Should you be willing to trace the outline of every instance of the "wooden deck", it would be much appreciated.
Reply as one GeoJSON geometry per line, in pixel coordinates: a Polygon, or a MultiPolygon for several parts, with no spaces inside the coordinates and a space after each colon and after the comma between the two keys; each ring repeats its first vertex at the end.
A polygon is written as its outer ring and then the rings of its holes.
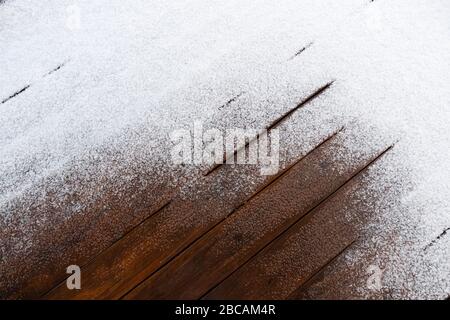
{"type": "MultiPolygon", "coordinates": [[[[294,163],[274,179],[258,186],[259,190],[248,195],[238,194],[235,199],[228,199],[229,205],[225,206],[221,194],[211,194],[210,190],[201,190],[201,200],[194,202],[184,199],[172,200],[83,267],[83,290],[74,293],[67,289],[65,282],[49,292],[44,298],[59,299],[75,298],[130,299],[188,299],[211,298],[226,299],[257,298],[284,299],[338,256],[358,238],[350,224],[339,226],[334,215],[336,202],[346,205],[344,191],[358,183],[367,168],[391,149],[389,145],[357,163],[348,164],[345,172],[338,173],[326,156],[339,148],[339,133],[328,138],[309,154],[294,163]],[[200,221],[204,210],[211,212],[210,223],[180,230],[172,229],[173,219],[184,220],[188,215],[193,221],[197,215],[200,221]],[[296,270],[279,270],[279,274],[269,274],[273,255],[284,250],[296,253],[282,256],[281,265],[290,265],[293,258],[301,268],[296,270]],[[277,281],[279,277],[290,280],[287,288],[285,281],[277,281]]],[[[223,183],[215,177],[211,177],[210,184],[223,183]]]]}
{"type": "MultiPolygon", "coordinates": [[[[176,180],[173,172],[159,172],[157,167],[135,173],[122,188],[118,198],[114,179],[91,181],[87,178],[79,182],[77,176],[68,174],[60,179],[65,186],[83,185],[80,193],[70,193],[61,201],[53,187],[45,178],[39,187],[46,192],[40,202],[12,203],[10,217],[0,220],[0,248],[10,255],[7,262],[0,261],[0,299],[319,299],[402,298],[436,296],[447,299],[448,274],[436,269],[419,274],[412,267],[410,278],[426,285],[415,290],[404,289],[393,279],[397,269],[407,263],[428,271],[427,254],[440,255],[449,241],[448,228],[437,234],[429,232],[419,239],[424,242],[406,248],[400,230],[415,232],[418,224],[402,211],[401,195],[411,187],[409,171],[395,152],[402,143],[401,137],[384,135],[378,130],[340,116],[327,109],[329,102],[325,97],[335,97],[349,88],[340,82],[339,74],[328,76],[331,72],[314,73],[314,59],[299,67],[284,64],[302,58],[315,43],[305,42],[294,51],[282,55],[290,58],[279,63],[281,74],[292,68],[311,73],[312,80],[286,92],[299,95],[283,104],[274,106],[274,117],[267,117],[263,107],[251,109],[241,88],[215,105],[218,119],[243,116],[255,110],[262,111],[254,119],[260,127],[269,130],[278,129],[287,142],[281,145],[281,171],[274,176],[261,176],[259,166],[243,165],[222,165],[193,169],[195,180],[176,180]],[[36,233],[30,241],[29,255],[14,254],[15,239],[25,238],[26,229],[21,229],[27,222],[36,233]],[[66,284],[68,265],[80,265],[82,290],[69,290],[66,284]],[[100,190],[104,192],[100,199],[87,204],[81,214],[64,216],[64,212],[100,190]],[[373,275],[385,268],[391,279],[379,277],[380,287],[374,286],[373,275]],[[411,251],[406,258],[392,261],[402,249],[411,251]],[[434,286],[434,281],[444,284],[431,295],[427,286],[434,286]],[[299,121],[307,116],[312,120],[302,127],[299,121]],[[22,215],[25,211],[30,218],[28,222],[22,215]],[[138,187],[143,181],[148,183],[145,188],[138,187]]],[[[4,97],[0,106],[6,106],[33,90],[33,82],[4,97]]],[[[59,61],[48,75],[63,71],[66,64],[59,61]]],[[[37,83],[48,76],[41,74],[35,77],[37,83]]],[[[96,171],[96,162],[92,160],[90,169],[96,171]]],[[[211,90],[220,90],[221,80],[211,90]]]]}
{"type": "MultiPolygon", "coordinates": [[[[197,196],[176,195],[126,233],[100,254],[90,259],[82,266],[83,288],[79,291],[68,291],[65,280],[42,296],[46,299],[285,299],[299,296],[324,269],[332,267],[341,256],[358,241],[360,225],[365,219],[357,215],[366,214],[353,203],[358,203],[358,198],[351,193],[356,188],[364,188],[364,177],[371,166],[375,166],[394,147],[391,141],[375,147],[373,152],[361,154],[355,161],[343,163],[338,160],[350,158],[357,150],[342,147],[344,139],[358,139],[356,129],[342,127],[319,140],[315,147],[289,164],[276,177],[264,178],[256,185],[251,186],[247,192],[230,193],[223,190],[231,190],[243,176],[258,175],[258,168],[223,165],[205,178],[191,193],[197,196]],[[338,214],[343,210],[352,212],[352,216],[338,214]]],[[[287,121],[298,110],[297,106],[284,115],[282,121],[287,121]]],[[[299,106],[305,107],[314,98],[308,95],[299,106]]],[[[282,122],[275,120],[276,126],[282,122]]],[[[319,94],[325,90],[319,88],[319,94]]]]}
{"type": "MultiPolygon", "coordinates": [[[[393,140],[371,146],[360,139],[360,128],[343,123],[334,131],[318,139],[315,146],[292,161],[284,164],[284,168],[274,177],[259,176],[259,168],[251,166],[223,165],[203,176],[187,194],[174,190],[167,191],[159,198],[164,199],[156,210],[144,209],[140,202],[126,204],[132,211],[145,213],[143,220],[137,214],[129,228],[102,250],[90,256],[86,240],[76,240],[77,247],[70,252],[77,259],[52,261],[52,267],[33,275],[24,286],[12,293],[11,298],[72,299],[304,299],[329,298],[348,299],[355,298],[354,292],[345,290],[367,279],[367,268],[371,263],[359,265],[349,276],[345,256],[357,247],[368,234],[363,230],[380,209],[372,202],[378,199],[364,199],[361,194],[371,194],[370,181],[375,180],[371,168],[389,166],[389,159],[396,146],[393,140]],[[67,290],[65,268],[70,263],[80,264],[82,271],[82,290],[67,290]],[[235,193],[231,191],[243,181],[258,181],[235,193]],[[325,291],[315,288],[324,283],[329,283],[325,291]],[[346,282],[335,282],[336,277],[346,278],[346,282]],[[247,180],[242,177],[254,177],[247,180]]],[[[312,95],[306,96],[301,103],[269,123],[289,134],[293,127],[288,124],[301,108],[310,108],[309,103],[326,91],[321,87],[312,95]]],[[[391,296],[389,292],[368,290],[368,296],[385,298],[391,296]]],[[[102,223],[90,225],[91,232],[101,231],[102,223]]],[[[388,181],[393,188],[400,181],[388,181]]]]}

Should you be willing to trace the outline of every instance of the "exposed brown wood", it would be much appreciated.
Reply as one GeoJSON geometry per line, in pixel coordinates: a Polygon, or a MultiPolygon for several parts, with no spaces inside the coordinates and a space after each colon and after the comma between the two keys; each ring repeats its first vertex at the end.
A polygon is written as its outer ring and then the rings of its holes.
{"type": "MultiPolygon", "coordinates": [[[[243,166],[234,167],[228,166],[223,175],[215,175],[207,185],[202,180],[195,192],[196,198],[192,199],[181,196],[174,199],[170,205],[144,222],[89,264],[82,268],[85,286],[81,292],[69,292],[63,283],[47,294],[46,298],[58,299],[75,298],[120,298],[129,291],[156,271],[208,231],[222,221],[266,185],[273,182],[274,178],[260,176],[258,168],[243,166]],[[217,194],[223,194],[223,190],[233,190],[235,184],[239,182],[239,177],[244,174],[253,176],[254,180],[259,182],[238,193],[229,193],[226,198],[217,194]]],[[[280,177],[286,170],[279,173],[280,177]]],[[[331,137],[327,137],[322,140],[327,140],[331,137]]]]}
{"type": "MultiPolygon", "coordinates": [[[[19,263],[23,257],[18,257],[18,262],[13,261],[9,263],[16,264],[17,268],[6,270],[3,274],[7,272],[16,278],[18,284],[8,287],[0,285],[0,297],[12,299],[24,298],[31,299],[37,299],[67,278],[66,270],[67,266],[74,264],[82,266],[108,247],[148,216],[156,211],[170,199],[175,189],[159,186],[159,193],[155,193],[155,186],[150,186],[145,190],[130,189],[129,193],[134,192],[139,200],[133,203],[121,202],[111,194],[105,195],[102,200],[106,203],[97,202],[87,208],[95,213],[88,220],[84,214],[80,214],[68,220],[53,220],[53,225],[51,229],[45,230],[34,239],[35,250],[40,252],[40,256],[36,257],[27,264],[19,263]]],[[[45,215],[62,209],[54,206],[60,206],[65,205],[50,198],[47,205],[36,209],[36,215],[45,215]]],[[[66,199],[68,203],[74,199],[66,199]]]]}
{"type": "Polygon", "coordinates": [[[306,161],[298,164],[268,190],[259,194],[235,214],[218,226],[169,264],[129,294],[126,298],[173,299],[195,299],[199,298],[231,273],[293,224],[311,211],[378,157],[378,154],[368,154],[355,163],[348,163],[345,168],[338,171],[333,160],[333,154],[340,150],[339,139],[335,139],[323,145],[310,155],[306,161]]]}
{"type": "Polygon", "coordinates": [[[320,277],[323,277],[324,270],[329,267],[349,249],[357,240],[355,240],[351,242],[346,246],[337,254],[321,267],[313,274],[307,279],[295,290],[289,295],[287,299],[294,300],[299,300],[303,298],[304,296],[304,290],[312,283],[316,281],[319,281],[320,277]]]}
{"type": "Polygon", "coordinates": [[[357,236],[354,226],[341,217],[335,215],[335,206],[346,206],[343,190],[361,182],[363,172],[390,149],[390,147],[379,154],[361,169],[336,192],[329,198],[300,219],[285,232],[260,251],[248,262],[228,277],[216,287],[203,297],[207,299],[286,299],[295,289],[299,287],[325,266],[347,247],[356,240],[357,236]]]}
{"type": "MultiPolygon", "coordinates": [[[[195,186],[191,186],[196,195],[192,198],[181,195],[175,198],[171,205],[142,223],[124,238],[115,243],[106,250],[96,260],[86,264],[84,260],[80,260],[85,284],[82,292],[73,292],[66,289],[64,281],[51,290],[44,297],[57,299],[74,298],[120,298],[168,262],[207,232],[245,202],[257,191],[273,178],[263,177],[255,166],[227,166],[226,170],[221,170],[220,174],[197,181],[195,186]],[[240,184],[243,176],[254,182],[239,193],[223,193],[227,190],[233,190],[240,184]]],[[[326,85],[302,101],[309,101],[326,89],[326,85]]],[[[64,269],[61,267],[59,278],[55,285],[62,280],[64,269]]]]}

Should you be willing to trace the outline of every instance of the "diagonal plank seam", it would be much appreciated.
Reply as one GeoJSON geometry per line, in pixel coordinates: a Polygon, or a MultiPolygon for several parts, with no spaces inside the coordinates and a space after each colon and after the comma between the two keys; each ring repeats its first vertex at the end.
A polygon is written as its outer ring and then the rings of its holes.
{"type": "MultiPolygon", "coordinates": [[[[264,127],[267,132],[273,129],[282,122],[298,110],[303,107],[326,91],[334,84],[335,80],[333,80],[317,89],[296,106],[275,120],[268,126],[264,127]]],[[[234,157],[241,151],[248,148],[250,144],[259,139],[261,132],[254,137],[254,138],[247,142],[239,149],[234,151],[233,156],[228,156],[224,154],[222,163],[217,164],[207,171],[203,176],[208,176],[223,166],[224,164],[229,158],[234,157]]]]}
{"type": "Polygon", "coordinates": [[[294,294],[296,295],[304,291],[319,275],[323,273],[326,268],[332,265],[335,261],[349,250],[358,240],[358,238],[357,238],[348,244],[333,257],[327,261],[324,265],[319,268],[309,277],[296,289],[291,292],[288,298],[289,300],[294,294]]]}
{"type": "Polygon", "coordinates": [[[309,156],[316,150],[327,142],[331,140],[338,134],[344,130],[344,126],[342,128],[332,134],[326,138],[311,150],[301,157],[295,161],[275,177],[262,187],[246,200],[234,209],[228,214],[223,218],[212,226],[207,230],[197,237],[183,248],[176,254],[167,261],[161,265],[144,279],[138,283],[136,285],[121,296],[120,299],[122,299],[140,285],[150,278],[155,274],[182,254],[198,241],[209,233],[243,207],[250,201],[259,194],[278,181],[283,177],[290,172],[290,170],[309,156]]]}
{"type": "Polygon", "coordinates": [[[347,185],[353,181],[356,177],[360,175],[376,162],[388,152],[394,148],[394,144],[388,147],[374,158],[367,163],[364,167],[359,170],[348,179],[335,190],[316,205],[308,211],[302,216],[292,223],[284,230],[283,230],[275,237],[256,252],[231,273],[221,281],[217,284],[211,288],[204,294],[199,299],[203,299],[211,292],[234,274],[265,249],[278,239],[280,238],[293,227],[299,223],[306,220],[310,216],[319,208],[331,199],[341,190],[347,185]]]}
{"type": "MultiPolygon", "coordinates": [[[[0,104],[4,104],[11,100],[15,98],[29,89],[32,85],[33,84],[29,84],[27,85],[13,94],[3,100],[2,100],[0,104]]],[[[43,76],[43,78],[47,77],[56,72],[65,66],[70,60],[67,60],[67,61],[59,65],[43,76]]]]}
{"type": "MultiPolygon", "coordinates": [[[[116,240],[109,246],[106,249],[102,250],[97,254],[92,257],[85,263],[81,266],[80,265],[81,269],[92,263],[94,261],[105,252],[133,232],[148,220],[172,204],[172,200],[169,200],[158,209],[156,210],[147,217],[137,224],[124,233],[121,237],[116,240]]],[[[42,293],[41,297],[45,297],[46,296],[65,282],[69,276],[69,275],[55,285],[50,289],[43,294],[42,293]]]]}

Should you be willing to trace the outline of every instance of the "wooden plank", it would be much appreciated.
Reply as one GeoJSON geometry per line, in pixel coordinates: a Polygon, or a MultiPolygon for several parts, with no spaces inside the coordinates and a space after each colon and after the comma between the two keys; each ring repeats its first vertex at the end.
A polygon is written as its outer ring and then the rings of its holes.
{"type": "MultiPolygon", "coordinates": [[[[336,161],[335,154],[342,152],[342,141],[339,136],[318,147],[308,158],[294,166],[285,176],[256,196],[242,208],[198,241],[187,250],[125,297],[131,299],[195,299],[199,298],[225,278],[267,244],[308,213],[375,159],[380,154],[376,153],[367,153],[354,162],[347,162],[344,166],[336,161]]],[[[343,152],[355,151],[347,149],[343,152]]]]}
{"type": "Polygon", "coordinates": [[[326,201],[314,209],[293,225],[284,233],[260,251],[248,262],[205,295],[203,299],[286,299],[295,290],[310,279],[325,266],[331,263],[345,251],[358,237],[357,229],[346,216],[335,215],[336,208],[345,208],[347,205],[345,189],[349,189],[356,186],[363,187],[365,169],[388,151],[389,149],[383,151],[365,165],[361,171],[336,192],[326,201]]]}

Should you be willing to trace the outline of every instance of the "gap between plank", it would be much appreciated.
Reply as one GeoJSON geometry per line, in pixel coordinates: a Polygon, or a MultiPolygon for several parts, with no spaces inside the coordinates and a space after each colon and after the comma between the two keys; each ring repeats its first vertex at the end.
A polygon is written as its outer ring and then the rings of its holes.
{"type": "MultiPolygon", "coordinates": [[[[324,85],[316,90],[310,95],[296,106],[275,120],[262,131],[270,131],[290,116],[299,109],[307,104],[316,98],[331,87],[334,84],[335,80],[333,80],[324,85]]],[[[226,162],[231,156],[224,154],[223,158],[223,162],[214,166],[202,175],[208,176],[223,166],[226,162]]],[[[252,143],[259,139],[261,132],[254,137],[254,138],[247,142],[246,142],[244,146],[234,152],[232,156],[234,158],[241,151],[246,148],[252,143]]]]}
{"type": "MultiPolygon", "coordinates": [[[[0,104],[5,104],[5,103],[21,94],[27,90],[31,87],[31,84],[30,84],[28,85],[27,85],[23,88],[13,94],[7,98],[4,99],[0,104]]],[[[66,65],[67,62],[71,60],[67,60],[67,61],[59,65],[43,76],[43,78],[44,78],[50,75],[59,70],[66,65]]]]}
{"type": "MultiPolygon", "coordinates": [[[[97,259],[97,258],[119,242],[134,231],[148,220],[165,209],[166,208],[172,203],[172,200],[169,200],[163,205],[162,206],[129,230],[127,231],[110,245],[105,249],[96,254],[87,261],[87,262],[80,266],[81,269],[85,267],[97,259]]],[[[41,298],[43,298],[63,284],[68,278],[71,275],[68,275],[62,280],[57,284],[43,294],[42,293],[41,298]]]]}
{"type": "Polygon", "coordinates": [[[166,262],[161,265],[154,271],[121,296],[120,299],[122,299],[125,297],[136,288],[163,268],[170,263],[187,250],[198,241],[209,233],[229,218],[252,199],[260,193],[278,181],[282,177],[286,175],[293,167],[301,162],[321,146],[335,137],[336,135],[344,130],[344,126],[336,132],[335,132],[326,138],[311,150],[299,159],[285,169],[274,178],[265,185],[259,189],[256,193],[251,196],[241,204],[234,209],[227,215],[204,232],[193,240],[177,253],[166,262]]]}
{"type": "Polygon", "coordinates": [[[296,294],[303,292],[305,288],[309,286],[327,267],[331,265],[341,256],[351,247],[355,244],[358,239],[358,238],[349,243],[332,258],[330,259],[321,267],[303,282],[299,287],[294,290],[289,294],[288,299],[293,295],[296,294]]]}
{"type": "Polygon", "coordinates": [[[203,299],[216,288],[244,266],[266,248],[274,242],[281,237],[298,223],[304,220],[316,211],[320,207],[330,200],[332,198],[341,190],[347,185],[352,182],[355,178],[361,174],[394,147],[394,145],[391,145],[379,154],[373,159],[369,161],[366,165],[355,173],[335,190],[316,205],[295,221],[289,226],[260,249],[245,261],[237,268],[225,278],[217,284],[211,288],[204,294],[199,299],[203,299]]]}

